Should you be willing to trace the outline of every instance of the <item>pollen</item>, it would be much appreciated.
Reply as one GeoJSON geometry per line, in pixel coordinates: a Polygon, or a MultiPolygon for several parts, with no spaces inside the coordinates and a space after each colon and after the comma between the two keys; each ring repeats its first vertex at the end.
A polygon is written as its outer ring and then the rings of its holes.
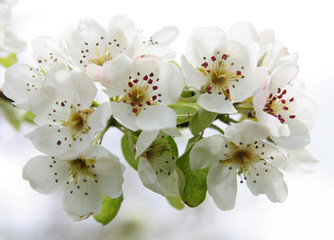
{"type": "Polygon", "coordinates": [[[92,114],[93,110],[89,109],[86,109],[81,111],[77,111],[73,109],[72,109],[69,116],[68,120],[62,121],[62,124],[60,124],[64,127],[69,127],[71,130],[72,136],[75,138],[78,134],[79,133],[87,134],[89,132],[90,128],[87,123],[87,118],[92,114]]]}

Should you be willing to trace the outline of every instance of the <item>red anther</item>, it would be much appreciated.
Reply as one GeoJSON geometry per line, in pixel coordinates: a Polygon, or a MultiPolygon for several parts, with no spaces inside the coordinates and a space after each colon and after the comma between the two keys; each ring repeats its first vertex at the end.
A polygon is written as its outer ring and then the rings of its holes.
{"type": "Polygon", "coordinates": [[[281,101],[284,105],[286,102],[286,100],[282,99],[281,101]]]}
{"type": "Polygon", "coordinates": [[[278,93],[282,92],[281,91],[281,88],[278,88],[277,94],[278,93]]]}
{"type": "Polygon", "coordinates": [[[281,99],[283,96],[283,94],[282,94],[278,96],[277,95],[278,99],[281,99]]]}
{"type": "Polygon", "coordinates": [[[151,105],[150,101],[146,101],[147,106],[148,105],[151,105]]]}
{"type": "Polygon", "coordinates": [[[211,58],[212,61],[215,61],[216,59],[215,55],[214,57],[213,55],[211,58]]]}
{"type": "Polygon", "coordinates": [[[289,100],[290,102],[294,101],[294,97],[293,97],[289,100]]]}
{"type": "Polygon", "coordinates": [[[61,102],[61,106],[64,107],[65,106],[64,102],[61,102]]]}
{"type": "Polygon", "coordinates": [[[132,81],[134,82],[132,83],[136,83],[140,80],[136,79],[132,81]]]}
{"type": "Polygon", "coordinates": [[[138,102],[138,106],[141,107],[144,105],[140,103],[139,104],[138,102]]]}
{"type": "Polygon", "coordinates": [[[227,55],[225,54],[223,54],[222,57],[223,60],[226,60],[227,59],[227,55]]]}
{"type": "Polygon", "coordinates": [[[133,87],[133,83],[132,82],[128,82],[128,86],[131,87],[133,87]]]}
{"type": "Polygon", "coordinates": [[[284,95],[288,92],[287,91],[285,88],[282,93],[282,95],[284,95]]]}
{"type": "Polygon", "coordinates": [[[213,88],[211,86],[207,86],[206,89],[208,91],[209,91],[213,88]]]}
{"type": "Polygon", "coordinates": [[[132,101],[131,103],[130,101],[130,105],[135,106],[136,104],[136,103],[132,101]]]}
{"type": "Polygon", "coordinates": [[[201,65],[205,68],[209,67],[208,66],[208,63],[206,62],[205,62],[201,65]]]}
{"type": "Polygon", "coordinates": [[[153,90],[157,90],[158,88],[158,86],[153,86],[152,88],[153,90]]]}
{"type": "Polygon", "coordinates": [[[278,115],[278,119],[281,119],[283,117],[280,115],[278,115]]]}
{"type": "Polygon", "coordinates": [[[153,82],[152,78],[151,80],[150,78],[148,81],[149,84],[152,84],[153,82]]]}
{"type": "Polygon", "coordinates": [[[269,96],[269,98],[270,100],[273,96],[272,92],[269,96]]]}
{"type": "Polygon", "coordinates": [[[127,94],[129,95],[127,96],[132,97],[132,94],[130,93],[127,94]]]}
{"type": "Polygon", "coordinates": [[[236,75],[241,75],[241,71],[236,71],[236,75]]]}
{"type": "Polygon", "coordinates": [[[297,116],[293,115],[289,115],[290,120],[291,119],[293,119],[297,116]]]}
{"type": "Polygon", "coordinates": [[[133,113],[137,113],[138,111],[138,109],[137,108],[133,108],[132,111],[133,113]]]}
{"type": "Polygon", "coordinates": [[[224,91],[228,94],[230,94],[230,90],[228,89],[227,89],[224,91]]]}
{"type": "Polygon", "coordinates": [[[286,121],[282,118],[280,119],[279,119],[282,124],[286,121]]]}
{"type": "Polygon", "coordinates": [[[272,98],[272,101],[274,101],[278,98],[276,96],[272,98]]]}
{"type": "Polygon", "coordinates": [[[145,82],[148,78],[148,76],[146,74],[143,78],[144,81],[145,79],[145,82]]]}
{"type": "Polygon", "coordinates": [[[155,95],[151,97],[153,98],[152,99],[153,101],[157,99],[157,96],[155,95]]]}
{"type": "Polygon", "coordinates": [[[288,107],[287,106],[283,106],[283,110],[288,110],[288,107]]]}

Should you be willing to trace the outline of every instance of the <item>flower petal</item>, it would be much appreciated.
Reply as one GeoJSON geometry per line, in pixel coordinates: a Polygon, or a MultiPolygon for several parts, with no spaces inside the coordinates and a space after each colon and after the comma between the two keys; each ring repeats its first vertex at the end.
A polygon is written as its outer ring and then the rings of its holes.
{"type": "Polygon", "coordinates": [[[110,105],[111,110],[113,115],[116,119],[118,121],[123,125],[131,130],[135,131],[139,129],[138,128],[135,121],[136,120],[136,116],[132,111],[132,109],[130,105],[122,102],[119,103],[115,102],[111,102],[110,105]]]}
{"type": "Polygon", "coordinates": [[[205,85],[206,81],[207,81],[203,75],[194,67],[191,64],[186,58],[184,55],[181,55],[181,64],[183,71],[185,75],[185,79],[187,86],[188,86],[197,90],[201,90],[202,86],[205,85]]]}
{"type": "Polygon", "coordinates": [[[206,94],[201,94],[198,99],[197,102],[201,107],[208,111],[222,114],[226,114],[237,113],[237,111],[234,107],[231,101],[227,99],[224,98],[226,97],[222,94],[220,95],[216,93],[211,93],[213,94],[204,93],[206,94]]]}
{"type": "Polygon", "coordinates": [[[142,110],[135,120],[136,124],[141,130],[146,131],[158,130],[168,128],[172,128],[176,126],[176,122],[177,116],[175,112],[175,111],[168,107],[160,105],[156,105],[148,107],[147,106],[146,110],[142,110]]]}
{"type": "Polygon", "coordinates": [[[63,207],[65,212],[74,220],[82,220],[87,218],[91,215],[95,215],[99,213],[101,209],[102,203],[102,195],[98,188],[96,183],[92,179],[88,178],[86,182],[82,181],[78,182],[78,184],[75,184],[74,181],[68,184],[64,191],[63,200],[63,207]]]}
{"type": "Polygon", "coordinates": [[[210,167],[220,161],[225,152],[225,148],[224,147],[225,143],[224,138],[220,135],[213,135],[215,136],[208,137],[201,140],[197,143],[195,145],[192,149],[190,153],[189,158],[190,170],[199,169],[210,167]]]}
{"type": "Polygon", "coordinates": [[[151,36],[153,42],[158,42],[159,45],[168,47],[167,46],[175,40],[179,33],[179,31],[177,27],[173,26],[168,26],[164,27],[157,32],[151,36]]]}
{"type": "Polygon", "coordinates": [[[237,183],[236,178],[237,174],[236,169],[229,169],[229,167],[221,164],[217,164],[210,169],[207,180],[208,192],[212,197],[215,203],[220,209],[225,210],[229,210],[234,209],[237,190],[237,183]]]}
{"type": "Polygon", "coordinates": [[[139,136],[136,145],[136,158],[140,156],[152,143],[155,140],[159,133],[159,130],[154,130],[152,131],[142,131],[142,132],[139,136]]]}
{"type": "Polygon", "coordinates": [[[248,169],[247,180],[247,184],[252,193],[256,196],[260,194],[266,194],[269,199],[273,202],[284,202],[287,196],[288,192],[287,186],[283,179],[283,175],[278,169],[274,167],[269,164],[264,167],[260,167],[260,163],[255,165],[254,164],[254,169],[250,168],[248,169]],[[259,175],[255,174],[258,173],[259,175]]]}
{"type": "Polygon", "coordinates": [[[63,161],[58,161],[54,158],[49,156],[36,156],[28,161],[25,165],[23,169],[23,179],[28,180],[32,188],[40,193],[45,194],[49,194],[54,192],[58,190],[65,185],[66,181],[68,181],[69,177],[68,164],[63,161]]]}

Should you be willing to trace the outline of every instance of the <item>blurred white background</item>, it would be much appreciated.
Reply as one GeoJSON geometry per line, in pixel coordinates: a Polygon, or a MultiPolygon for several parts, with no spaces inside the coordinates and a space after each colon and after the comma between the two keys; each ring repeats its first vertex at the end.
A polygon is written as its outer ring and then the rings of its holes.
{"type": "MultiPolygon", "coordinates": [[[[227,212],[220,211],[213,203],[209,195],[203,205],[196,209],[187,208],[181,211],[175,210],[160,196],[144,188],[134,170],[125,163],[127,167],[124,186],[125,199],[116,219],[107,226],[102,226],[91,218],[82,222],[72,222],[62,210],[61,193],[48,196],[41,195],[30,188],[28,183],[22,179],[21,170],[24,164],[32,157],[39,154],[23,135],[33,128],[26,124],[18,133],[8,124],[0,111],[0,240],[114,239],[118,240],[135,239],[170,239],[252,240],[333,239],[332,232],[334,209],[334,186],[333,128],[334,108],[331,102],[334,89],[334,69],[333,65],[334,45],[334,17],[330,0],[294,1],[289,0],[273,1],[260,0],[230,1],[219,0],[191,1],[171,0],[167,1],[89,0],[19,0],[13,8],[10,28],[21,39],[29,43],[39,34],[68,39],[70,34],[76,27],[81,17],[92,17],[103,25],[107,25],[112,15],[120,13],[135,21],[136,26],[149,36],[165,25],[174,25],[179,27],[180,35],[171,47],[180,53],[184,52],[187,37],[192,30],[201,26],[219,26],[227,31],[233,23],[240,21],[248,21],[254,24],[259,31],[269,28],[275,29],[276,37],[289,47],[290,52],[299,52],[300,77],[307,83],[307,92],[319,107],[318,120],[312,132],[312,142],[308,148],[319,157],[320,161],[313,174],[289,173],[285,174],[285,179],[289,187],[289,196],[284,204],[273,204],[264,196],[254,197],[245,185],[239,187],[235,209],[227,212]]],[[[107,133],[104,144],[111,151],[121,157],[120,142],[120,134],[116,130],[107,133]]],[[[18,54],[19,62],[31,64],[31,50],[29,46],[25,52],[18,54]]],[[[3,81],[3,67],[0,71],[0,87],[3,81]]],[[[185,143],[186,139],[178,139],[179,144],[185,143]]]]}

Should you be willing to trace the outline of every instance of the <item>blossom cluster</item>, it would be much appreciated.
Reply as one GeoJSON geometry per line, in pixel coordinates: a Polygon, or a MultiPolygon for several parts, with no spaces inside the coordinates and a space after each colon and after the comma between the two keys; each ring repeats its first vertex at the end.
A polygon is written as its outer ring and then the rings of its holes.
{"type": "Polygon", "coordinates": [[[104,135],[109,128],[116,128],[124,133],[121,144],[125,160],[136,170],[144,186],[165,197],[176,207],[183,203],[194,208],[202,203],[207,191],[221,210],[229,210],[234,207],[237,189],[237,178],[242,184],[245,180],[253,195],[266,194],[272,202],[283,202],[287,196],[287,188],[282,172],[302,168],[303,164],[317,162],[316,157],[306,148],[310,141],[310,131],[316,119],[317,107],[299,88],[297,54],[290,54],[285,46],[277,40],[272,29],[259,32],[250,24],[245,22],[235,24],[227,32],[217,27],[198,28],[191,33],[187,42],[186,55],[181,55],[181,65],[175,61],[177,54],[167,46],[178,36],[178,28],[171,26],[165,27],[146,39],[133,22],[120,14],[112,18],[106,29],[92,19],[83,19],[68,39],[59,41],[47,36],[36,37],[32,43],[35,66],[18,63],[10,67],[5,74],[4,92],[16,107],[33,112],[36,128],[26,136],[43,155],[37,156],[28,161],[23,170],[23,178],[29,181],[31,186],[40,193],[47,194],[63,189],[63,206],[67,214],[77,221],[99,213],[103,203],[117,209],[121,207],[111,200],[122,199],[122,189],[124,166],[118,158],[101,145],[104,135]],[[189,140],[184,153],[179,156],[174,137],[180,137],[183,128],[189,128],[193,136],[189,140]],[[217,135],[203,137],[203,133],[208,127],[217,130],[217,135]],[[227,126],[223,129],[219,126],[223,124],[227,126]]]}

